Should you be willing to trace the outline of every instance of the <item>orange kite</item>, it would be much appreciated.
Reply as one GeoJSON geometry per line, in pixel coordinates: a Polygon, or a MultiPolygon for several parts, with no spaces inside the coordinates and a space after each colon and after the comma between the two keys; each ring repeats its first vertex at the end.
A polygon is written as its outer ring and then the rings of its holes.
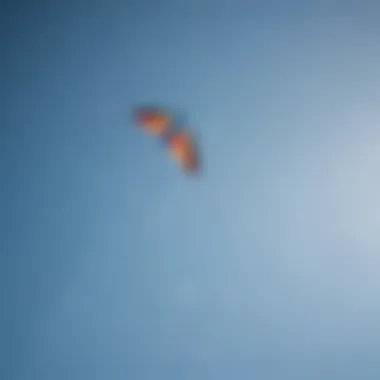
{"type": "Polygon", "coordinates": [[[195,173],[199,171],[199,156],[197,151],[195,142],[190,133],[185,130],[177,128],[174,124],[174,119],[167,111],[157,107],[140,107],[135,112],[135,118],[138,125],[153,135],[161,137],[172,156],[179,164],[182,170],[187,173],[195,173]]]}

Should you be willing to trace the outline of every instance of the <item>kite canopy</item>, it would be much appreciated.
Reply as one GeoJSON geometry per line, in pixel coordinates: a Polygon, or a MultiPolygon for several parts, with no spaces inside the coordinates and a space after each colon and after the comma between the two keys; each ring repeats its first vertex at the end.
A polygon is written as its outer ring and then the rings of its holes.
{"type": "Polygon", "coordinates": [[[180,165],[183,170],[187,172],[196,172],[198,169],[198,159],[195,144],[191,136],[188,132],[184,131],[175,132],[168,137],[167,140],[168,149],[174,158],[180,165]]]}
{"type": "Polygon", "coordinates": [[[137,124],[151,134],[162,138],[171,155],[177,162],[183,171],[187,173],[196,173],[199,169],[199,158],[195,143],[190,133],[183,129],[176,128],[174,124],[173,118],[168,112],[161,108],[157,107],[141,107],[136,109],[134,115],[137,124]]]}
{"type": "Polygon", "coordinates": [[[150,133],[154,135],[162,135],[170,129],[172,125],[172,118],[170,114],[166,111],[157,107],[140,107],[135,112],[135,118],[138,124],[139,125],[150,133]]]}

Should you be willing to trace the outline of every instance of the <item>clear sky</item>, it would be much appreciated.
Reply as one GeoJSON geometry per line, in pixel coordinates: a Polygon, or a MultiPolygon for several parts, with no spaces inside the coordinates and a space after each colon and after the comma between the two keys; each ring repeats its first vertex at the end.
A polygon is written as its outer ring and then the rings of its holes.
{"type": "Polygon", "coordinates": [[[0,378],[6,380],[246,380],[378,380],[380,376],[380,8],[375,2],[289,1],[138,0],[133,1],[5,1],[0,12],[1,50],[1,111],[0,115],[1,235],[0,243],[2,288],[0,378]],[[205,162],[204,173],[198,180],[182,176],[159,142],[137,129],[131,119],[131,109],[139,103],[161,103],[179,112],[190,129],[199,136],[205,162]]]}

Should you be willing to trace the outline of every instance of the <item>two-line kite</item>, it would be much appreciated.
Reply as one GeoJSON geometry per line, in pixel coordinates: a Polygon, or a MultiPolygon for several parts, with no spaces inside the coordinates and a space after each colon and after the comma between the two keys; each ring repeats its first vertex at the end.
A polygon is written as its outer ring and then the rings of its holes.
{"type": "Polygon", "coordinates": [[[134,115],[137,124],[151,134],[161,138],[165,143],[166,147],[173,157],[178,163],[183,171],[187,173],[197,173],[199,170],[199,158],[194,139],[190,132],[182,128],[179,128],[175,125],[174,118],[168,111],[158,107],[141,107],[136,109],[134,115]]]}

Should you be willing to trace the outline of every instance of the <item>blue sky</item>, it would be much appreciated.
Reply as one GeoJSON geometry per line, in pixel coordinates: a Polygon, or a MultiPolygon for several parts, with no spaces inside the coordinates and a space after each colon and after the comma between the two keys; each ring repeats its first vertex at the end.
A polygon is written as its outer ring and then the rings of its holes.
{"type": "Polygon", "coordinates": [[[7,3],[1,13],[2,68],[1,73],[1,153],[2,235],[0,244],[4,302],[1,314],[1,378],[12,380],[226,379],[295,380],[378,379],[380,375],[380,180],[380,89],[380,6],[360,1],[355,6],[342,2],[147,1],[74,1],[7,3]],[[198,179],[188,179],[179,172],[160,143],[138,130],[131,120],[131,107],[145,102],[161,103],[181,113],[190,129],[199,136],[205,162],[204,174],[198,179]]]}

